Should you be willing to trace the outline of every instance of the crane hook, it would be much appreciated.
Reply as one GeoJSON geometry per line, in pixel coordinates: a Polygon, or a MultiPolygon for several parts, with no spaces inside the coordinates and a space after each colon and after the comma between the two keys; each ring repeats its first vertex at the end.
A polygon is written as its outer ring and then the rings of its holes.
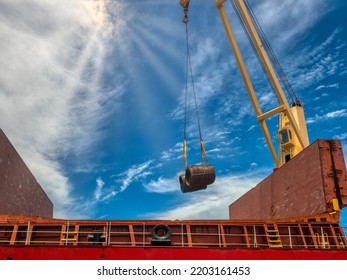
{"type": "Polygon", "coordinates": [[[188,9],[190,1],[191,0],[180,0],[180,3],[183,8],[184,12],[185,16],[184,14],[183,20],[182,18],[183,23],[187,24],[188,22],[188,9]]]}

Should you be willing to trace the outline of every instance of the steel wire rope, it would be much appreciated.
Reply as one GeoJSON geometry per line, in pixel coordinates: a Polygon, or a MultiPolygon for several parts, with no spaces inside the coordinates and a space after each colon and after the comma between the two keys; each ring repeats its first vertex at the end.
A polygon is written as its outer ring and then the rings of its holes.
{"type": "Polygon", "coordinates": [[[268,53],[270,58],[270,60],[274,66],[279,76],[279,77],[283,84],[294,105],[301,105],[300,101],[297,97],[281,65],[270,44],[257,18],[254,13],[252,8],[248,0],[244,0],[244,2],[250,14],[252,20],[263,44],[265,49],[268,53]]]}
{"type": "MultiPolygon", "coordinates": [[[[249,32],[246,27],[241,15],[235,3],[235,0],[230,0],[230,2],[239,21],[242,28],[254,53],[258,61],[265,76],[268,81],[269,84],[273,91],[274,93],[275,91],[275,90],[267,73],[259,55],[249,33],[249,32]]],[[[276,97],[278,100],[277,94],[276,97]]]]}
{"type": "Polygon", "coordinates": [[[185,99],[184,122],[184,131],[183,152],[183,157],[185,164],[186,169],[188,165],[187,161],[186,150],[186,140],[187,136],[186,132],[187,128],[187,118],[188,96],[188,79],[189,73],[190,75],[192,87],[193,96],[197,122],[200,141],[200,158],[202,165],[206,160],[206,165],[208,162],[208,160],[203,141],[199,114],[198,109],[193,72],[190,54],[189,41],[188,18],[187,14],[184,15],[183,22],[185,24],[186,42],[186,72],[185,99]]]}
{"type": "MultiPolygon", "coordinates": [[[[186,169],[188,165],[187,158],[187,154],[186,148],[187,150],[186,144],[187,134],[186,136],[187,124],[187,107],[188,87],[188,56],[187,54],[186,61],[186,68],[185,87],[185,92],[184,111],[184,126],[182,154],[185,167],[186,169]]],[[[188,26],[187,28],[188,18],[186,14],[184,18],[183,19],[184,24],[185,22],[186,30],[186,52],[188,55],[189,51],[188,35],[188,26]]],[[[180,168],[180,173],[182,173],[182,162],[180,168]]]]}

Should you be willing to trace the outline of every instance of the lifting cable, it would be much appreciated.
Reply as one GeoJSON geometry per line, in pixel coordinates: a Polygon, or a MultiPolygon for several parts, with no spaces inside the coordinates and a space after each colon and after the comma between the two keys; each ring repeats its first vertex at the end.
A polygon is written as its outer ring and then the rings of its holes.
{"type": "MultiPolygon", "coordinates": [[[[184,136],[183,141],[182,156],[184,161],[185,169],[188,167],[187,152],[187,137],[186,133],[187,127],[187,118],[188,96],[188,85],[189,75],[190,73],[194,103],[197,121],[200,140],[200,159],[202,164],[208,164],[208,160],[206,152],[203,141],[202,136],[200,121],[198,110],[196,95],[195,90],[194,80],[191,62],[189,45],[188,16],[188,8],[189,0],[187,5],[181,4],[184,9],[184,16],[182,21],[185,25],[186,41],[186,74],[185,89],[184,122],[184,136]]],[[[181,163],[181,171],[183,169],[181,163]]]]}
{"type": "Polygon", "coordinates": [[[274,66],[279,76],[279,77],[283,84],[294,105],[300,105],[300,101],[296,95],[290,83],[287,78],[286,74],[285,74],[283,69],[270,44],[258,20],[255,15],[251,6],[247,0],[244,0],[246,6],[250,13],[252,19],[255,24],[256,29],[259,34],[266,51],[269,53],[270,59],[274,66]]]}
{"type": "Polygon", "coordinates": [[[181,190],[184,193],[193,192],[206,189],[208,185],[212,184],[215,180],[215,176],[214,165],[208,164],[208,160],[203,141],[198,110],[196,94],[195,91],[194,80],[191,62],[189,46],[188,17],[188,8],[190,0],[180,0],[181,6],[183,7],[184,11],[183,23],[185,24],[186,36],[186,73],[185,98],[184,121],[184,136],[182,153],[185,166],[185,173],[182,172],[182,163],[181,166],[179,179],[181,190]],[[188,97],[188,79],[190,73],[196,115],[197,121],[200,140],[200,153],[201,165],[196,165],[188,166],[187,155],[187,137],[186,133],[187,127],[187,119],[188,97]]]}
{"type": "MultiPolygon", "coordinates": [[[[244,0],[245,5],[255,26],[256,30],[259,35],[261,41],[268,55],[270,60],[274,67],[278,75],[280,80],[284,86],[284,88],[291,99],[293,105],[297,105],[301,106],[301,102],[296,95],[292,87],[285,74],[283,69],[270,44],[259,22],[254,13],[249,1],[244,0]]],[[[266,76],[269,81],[270,80],[266,72],[262,63],[261,63],[259,55],[255,48],[253,41],[251,40],[249,32],[248,32],[237,8],[234,0],[230,0],[236,14],[245,32],[254,52],[255,53],[266,76]]],[[[271,88],[273,83],[269,82],[271,86],[271,88]]]]}

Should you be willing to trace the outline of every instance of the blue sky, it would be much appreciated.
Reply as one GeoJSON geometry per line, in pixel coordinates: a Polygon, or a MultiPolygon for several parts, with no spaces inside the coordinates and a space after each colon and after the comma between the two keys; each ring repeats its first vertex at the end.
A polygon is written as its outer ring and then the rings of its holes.
{"type": "MultiPolygon", "coordinates": [[[[228,218],[228,205],[271,173],[274,164],[256,119],[223,29],[218,13],[213,0],[192,0],[189,13],[190,49],[203,138],[210,162],[216,167],[217,181],[206,190],[189,194],[181,194],[178,177],[183,136],[183,124],[185,76],[185,30],[182,21],[183,12],[177,0],[115,1],[73,1],[17,0],[13,1],[0,1],[0,61],[4,68],[0,75],[0,125],[53,202],[55,217],[93,219],[165,219],[228,218]]],[[[304,103],[310,140],[336,138],[340,139],[347,155],[347,97],[346,93],[347,59],[346,1],[266,0],[259,1],[249,0],[265,33],[297,95],[304,103]]],[[[255,88],[263,108],[276,106],[276,100],[239,24],[229,3],[225,4],[255,88]]],[[[188,111],[188,164],[198,163],[199,142],[197,127],[191,106],[188,111]]],[[[277,122],[275,118],[269,121],[270,131],[275,135],[277,122]]],[[[347,224],[347,217],[343,214],[342,223],[347,224]]]]}

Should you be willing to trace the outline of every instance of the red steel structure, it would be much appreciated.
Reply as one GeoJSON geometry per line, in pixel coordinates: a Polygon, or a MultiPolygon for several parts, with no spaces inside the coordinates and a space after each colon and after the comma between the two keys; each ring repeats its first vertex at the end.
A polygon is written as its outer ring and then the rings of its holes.
{"type": "Polygon", "coordinates": [[[0,224],[0,259],[119,259],[179,259],[324,259],[347,259],[347,242],[342,228],[338,223],[304,220],[300,222],[266,221],[199,220],[172,221],[162,220],[122,221],[78,220],[43,219],[31,217],[2,216],[0,224]]]}

